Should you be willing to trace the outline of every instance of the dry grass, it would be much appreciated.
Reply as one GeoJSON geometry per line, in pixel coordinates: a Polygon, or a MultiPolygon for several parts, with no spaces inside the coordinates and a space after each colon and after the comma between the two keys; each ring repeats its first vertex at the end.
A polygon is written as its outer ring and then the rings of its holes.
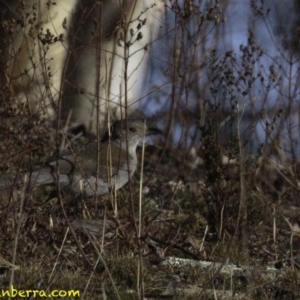
{"type": "MultiPolygon", "coordinates": [[[[196,292],[201,299],[210,299],[211,289],[232,291],[238,295],[244,295],[242,299],[280,299],[279,294],[297,295],[299,283],[298,259],[299,255],[299,236],[295,235],[291,242],[291,231],[284,217],[291,219],[289,209],[297,189],[290,186],[287,179],[280,190],[289,190],[284,193],[271,189],[275,181],[281,178],[274,167],[264,165],[264,172],[260,174],[261,166],[257,167],[261,155],[245,162],[245,176],[256,180],[245,180],[246,195],[247,233],[237,226],[240,188],[239,179],[239,162],[231,166],[216,163],[215,167],[218,172],[218,182],[212,181],[210,174],[214,169],[202,167],[202,185],[192,191],[189,185],[171,176],[161,176],[152,175],[153,168],[164,168],[166,165],[156,165],[146,148],[145,157],[149,158],[145,168],[145,185],[149,191],[142,196],[141,229],[140,239],[138,239],[134,222],[138,222],[139,173],[135,175],[132,186],[132,200],[127,187],[117,193],[118,215],[114,214],[110,196],[94,199],[74,198],[70,195],[63,195],[60,202],[55,188],[38,188],[32,193],[23,192],[19,198],[1,199],[1,251],[3,258],[21,268],[14,271],[13,285],[19,287],[47,289],[80,289],[88,299],[95,299],[105,292],[109,298],[117,295],[121,299],[129,299],[138,298],[137,289],[137,282],[141,282],[139,267],[139,259],[143,261],[143,278],[145,295],[156,297],[163,293],[171,281],[181,293],[178,299],[184,299],[184,293],[188,294],[192,286],[202,287],[196,292]],[[161,266],[164,257],[170,256],[217,262],[251,266],[255,268],[252,274],[230,277],[222,275],[217,270],[210,272],[200,267],[178,266],[161,266]],[[289,266],[281,269],[280,274],[271,279],[263,276],[265,266],[273,266],[282,259],[289,266]],[[243,234],[247,234],[247,249],[243,241],[243,234]],[[135,216],[131,212],[131,201],[133,201],[135,216]],[[69,224],[73,225],[74,231],[69,229],[69,224]],[[16,254],[12,251],[17,243],[16,254]],[[267,182],[263,178],[271,178],[267,182]],[[24,198],[24,206],[20,200],[24,198]],[[143,255],[139,258],[139,251],[143,255]]],[[[5,287],[10,281],[10,273],[4,264],[1,286],[5,287]]],[[[193,169],[180,176],[192,176],[193,169]]],[[[286,174],[290,181],[294,179],[286,174]]]]}
{"type": "MultiPolygon", "coordinates": [[[[157,88],[153,103],[159,108],[153,119],[166,132],[154,146],[147,146],[144,152],[139,149],[139,161],[144,160],[144,169],[139,168],[130,184],[113,194],[89,199],[74,196],[54,187],[39,187],[33,191],[13,184],[3,189],[0,204],[0,272],[0,288],[7,288],[10,284],[20,289],[79,289],[86,299],[129,299],[156,298],[193,299],[299,299],[300,230],[299,163],[295,128],[297,89],[292,94],[293,78],[274,59],[268,70],[260,66],[262,56],[267,54],[255,43],[255,36],[249,27],[247,46],[242,44],[238,53],[230,51],[221,54],[210,45],[206,48],[212,29],[216,29],[212,41],[222,40],[218,29],[225,20],[218,3],[204,10],[187,0],[182,8],[175,0],[167,8],[167,13],[175,19],[172,30],[160,33],[168,41],[166,68],[161,72],[168,80],[170,90],[163,90],[163,85],[157,88]],[[218,269],[210,270],[198,266],[162,264],[166,257],[182,258],[254,267],[249,273],[225,275],[218,269]],[[271,109],[266,97],[277,88],[279,95],[271,109]],[[277,267],[278,272],[272,277],[265,275],[267,266],[277,267]],[[260,82],[260,93],[256,93],[256,82],[260,82]],[[284,79],[289,83],[289,89],[284,84],[284,79]]],[[[45,114],[46,109],[41,105],[38,114],[33,114],[29,103],[18,100],[1,72],[0,165],[2,177],[25,174],[61,145],[66,136],[59,119],[52,121],[45,114]]],[[[6,16],[2,45],[8,45],[12,34],[21,21],[15,16],[6,16]]],[[[78,138],[78,130],[67,131],[67,138],[74,143],[85,143],[97,137],[85,133],[78,138]]],[[[260,17],[268,17],[257,7],[252,7],[260,17]]],[[[147,115],[148,103],[140,107],[147,115]]],[[[226,11],[228,3],[221,8],[226,11]]]]}

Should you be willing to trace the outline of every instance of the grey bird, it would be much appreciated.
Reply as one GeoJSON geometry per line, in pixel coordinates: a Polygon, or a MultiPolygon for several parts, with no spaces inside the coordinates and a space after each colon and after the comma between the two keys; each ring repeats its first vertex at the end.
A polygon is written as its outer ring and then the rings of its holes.
{"type": "MultiPolygon", "coordinates": [[[[98,146],[97,142],[87,144],[76,150],[54,157],[49,158],[47,162],[47,166],[34,171],[29,176],[28,183],[31,188],[43,185],[59,183],[62,188],[67,187],[77,195],[82,193],[87,196],[108,194],[111,189],[118,190],[127,183],[137,168],[137,160],[136,149],[138,144],[145,136],[158,134],[162,133],[159,129],[147,127],[142,120],[128,120],[127,125],[125,120],[113,123],[110,131],[111,135],[107,133],[99,144],[99,157],[98,154],[98,146]],[[99,165],[96,164],[99,160],[99,165]]],[[[23,179],[19,178],[15,181],[19,186],[23,179]]],[[[5,180],[0,179],[0,187],[4,185],[5,180]]]]}

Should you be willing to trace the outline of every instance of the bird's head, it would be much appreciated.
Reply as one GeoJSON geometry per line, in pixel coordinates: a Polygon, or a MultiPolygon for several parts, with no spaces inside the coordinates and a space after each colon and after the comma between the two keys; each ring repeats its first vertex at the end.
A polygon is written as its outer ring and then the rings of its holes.
{"type": "Polygon", "coordinates": [[[146,136],[160,134],[163,132],[159,129],[148,127],[144,121],[139,119],[129,119],[127,120],[121,120],[114,123],[111,128],[110,133],[110,139],[109,137],[109,133],[106,134],[102,140],[103,141],[111,140],[111,142],[115,142],[122,145],[126,145],[127,141],[129,147],[136,147],[141,140],[146,136]]]}

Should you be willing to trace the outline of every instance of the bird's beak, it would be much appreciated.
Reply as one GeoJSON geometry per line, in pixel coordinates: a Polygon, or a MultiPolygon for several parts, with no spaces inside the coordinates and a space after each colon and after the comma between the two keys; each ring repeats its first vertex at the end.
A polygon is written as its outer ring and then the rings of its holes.
{"type": "Polygon", "coordinates": [[[144,134],[148,136],[149,135],[163,134],[161,133],[164,133],[160,130],[156,128],[149,128],[148,126],[146,133],[144,134]]]}

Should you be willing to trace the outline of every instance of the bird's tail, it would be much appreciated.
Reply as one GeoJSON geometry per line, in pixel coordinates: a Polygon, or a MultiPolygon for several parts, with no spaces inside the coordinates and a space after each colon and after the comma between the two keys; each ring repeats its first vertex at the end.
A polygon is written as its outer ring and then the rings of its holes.
{"type": "MultiPolygon", "coordinates": [[[[14,175],[2,175],[0,178],[0,192],[4,190],[11,189],[20,189],[25,186],[29,190],[33,189],[38,186],[54,184],[57,182],[57,174],[52,173],[50,168],[41,168],[40,170],[36,170],[31,173],[22,173],[14,175]]],[[[70,184],[70,176],[63,174],[59,174],[59,184],[66,185],[70,184]]]]}

